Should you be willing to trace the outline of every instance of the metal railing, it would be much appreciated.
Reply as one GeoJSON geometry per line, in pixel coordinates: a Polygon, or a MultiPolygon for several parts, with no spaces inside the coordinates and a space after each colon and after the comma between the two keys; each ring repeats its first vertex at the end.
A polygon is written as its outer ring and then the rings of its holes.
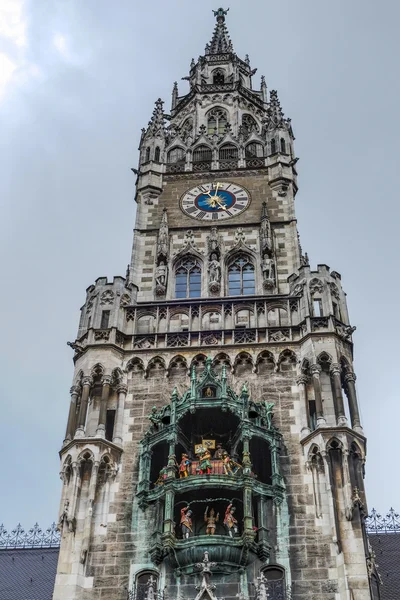
{"type": "Polygon", "coordinates": [[[42,530],[37,523],[27,531],[24,530],[20,523],[17,527],[9,532],[5,529],[4,525],[0,525],[0,550],[5,549],[32,548],[55,548],[60,546],[60,541],[61,535],[54,522],[47,530],[42,530]]]}

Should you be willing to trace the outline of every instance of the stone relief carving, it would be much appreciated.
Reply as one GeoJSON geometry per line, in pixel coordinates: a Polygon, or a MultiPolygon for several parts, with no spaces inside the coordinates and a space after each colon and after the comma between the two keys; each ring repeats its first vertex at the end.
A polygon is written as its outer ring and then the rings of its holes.
{"type": "Polygon", "coordinates": [[[100,303],[102,305],[112,305],[114,302],[114,294],[112,290],[106,290],[101,294],[100,303]]]}
{"type": "Polygon", "coordinates": [[[310,292],[312,295],[316,293],[322,293],[324,288],[324,284],[323,283],[320,279],[314,278],[310,281],[309,286],[310,292]]]}
{"type": "Polygon", "coordinates": [[[168,278],[168,265],[167,263],[169,255],[169,231],[168,224],[167,211],[164,207],[161,222],[157,242],[157,250],[155,276],[155,294],[160,297],[165,296],[167,288],[168,278]]]}

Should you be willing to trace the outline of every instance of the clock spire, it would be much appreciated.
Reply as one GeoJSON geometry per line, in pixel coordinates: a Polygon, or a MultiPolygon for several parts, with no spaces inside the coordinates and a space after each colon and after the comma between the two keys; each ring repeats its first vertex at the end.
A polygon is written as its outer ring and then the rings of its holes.
{"type": "Polygon", "coordinates": [[[215,17],[217,21],[211,42],[206,46],[206,54],[218,54],[229,53],[233,52],[233,47],[232,43],[230,39],[229,33],[225,24],[225,16],[229,9],[225,10],[222,8],[213,11],[215,17]]]}

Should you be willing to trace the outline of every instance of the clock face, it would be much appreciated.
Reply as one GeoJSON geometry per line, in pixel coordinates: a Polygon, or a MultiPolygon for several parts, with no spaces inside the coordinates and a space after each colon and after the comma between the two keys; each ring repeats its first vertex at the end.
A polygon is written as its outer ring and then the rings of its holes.
{"type": "Polygon", "coordinates": [[[250,203],[250,195],[248,191],[236,184],[224,182],[218,182],[214,183],[206,183],[198,186],[186,192],[182,197],[180,202],[181,208],[185,214],[193,218],[206,221],[218,221],[227,219],[231,217],[237,216],[247,209],[250,203]]]}

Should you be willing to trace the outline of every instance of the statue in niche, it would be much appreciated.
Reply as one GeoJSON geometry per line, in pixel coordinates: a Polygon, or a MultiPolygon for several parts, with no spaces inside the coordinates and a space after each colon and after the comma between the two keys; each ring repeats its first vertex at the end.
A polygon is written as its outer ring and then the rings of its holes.
{"type": "Polygon", "coordinates": [[[203,447],[203,448],[198,450],[199,464],[197,470],[199,474],[211,474],[212,470],[211,459],[211,454],[209,449],[203,447]]]}
{"type": "Polygon", "coordinates": [[[207,506],[206,510],[204,514],[204,520],[206,524],[206,535],[214,535],[215,533],[216,528],[216,524],[219,520],[219,514],[218,512],[216,516],[214,508],[211,508],[209,515],[208,512],[209,507],[207,506]]]}
{"type": "Polygon", "coordinates": [[[222,460],[224,455],[225,452],[226,454],[226,450],[224,448],[223,450],[222,444],[217,444],[217,448],[216,450],[213,458],[217,460],[222,460]]]}
{"type": "Polygon", "coordinates": [[[232,476],[236,474],[242,467],[239,463],[235,462],[229,455],[227,451],[223,451],[223,470],[225,475],[230,475],[232,476]]]}
{"type": "Polygon", "coordinates": [[[216,253],[212,253],[210,259],[208,267],[209,277],[209,288],[210,292],[214,293],[218,293],[220,291],[221,283],[221,267],[220,262],[216,253]]]}
{"type": "Polygon", "coordinates": [[[238,534],[238,524],[237,520],[234,515],[236,510],[232,503],[228,505],[225,514],[224,521],[224,525],[226,528],[229,536],[233,538],[234,536],[238,534]]]}
{"type": "Polygon", "coordinates": [[[159,255],[168,256],[168,248],[169,244],[168,235],[168,229],[166,225],[162,225],[159,232],[158,243],[157,254],[159,255]]]}
{"type": "Polygon", "coordinates": [[[151,413],[148,416],[149,420],[151,421],[153,430],[158,430],[160,426],[161,422],[161,413],[157,411],[157,407],[153,405],[151,413]]]}
{"type": "Polygon", "coordinates": [[[262,261],[263,285],[265,289],[270,290],[274,289],[275,281],[275,269],[273,260],[269,256],[265,256],[262,261]]]}
{"type": "Polygon", "coordinates": [[[214,253],[216,253],[219,257],[220,251],[220,246],[221,244],[220,239],[217,228],[212,228],[209,236],[208,237],[208,251],[210,256],[214,253]]]}
{"type": "Polygon", "coordinates": [[[183,453],[181,459],[181,461],[178,468],[179,472],[179,478],[185,478],[189,476],[189,470],[191,463],[190,459],[189,459],[187,454],[183,453]]]}
{"type": "Polygon", "coordinates": [[[219,283],[221,278],[221,270],[220,263],[218,260],[217,254],[215,253],[211,254],[211,259],[209,263],[209,268],[210,284],[213,283],[219,283]]]}
{"type": "Polygon", "coordinates": [[[189,506],[187,506],[181,509],[181,518],[180,523],[181,527],[182,535],[184,539],[188,539],[193,532],[192,527],[192,514],[193,514],[191,510],[189,510],[189,506]]]}
{"type": "Polygon", "coordinates": [[[164,295],[166,291],[168,271],[167,265],[161,260],[159,264],[156,268],[155,274],[156,288],[156,295],[164,295]]]}

